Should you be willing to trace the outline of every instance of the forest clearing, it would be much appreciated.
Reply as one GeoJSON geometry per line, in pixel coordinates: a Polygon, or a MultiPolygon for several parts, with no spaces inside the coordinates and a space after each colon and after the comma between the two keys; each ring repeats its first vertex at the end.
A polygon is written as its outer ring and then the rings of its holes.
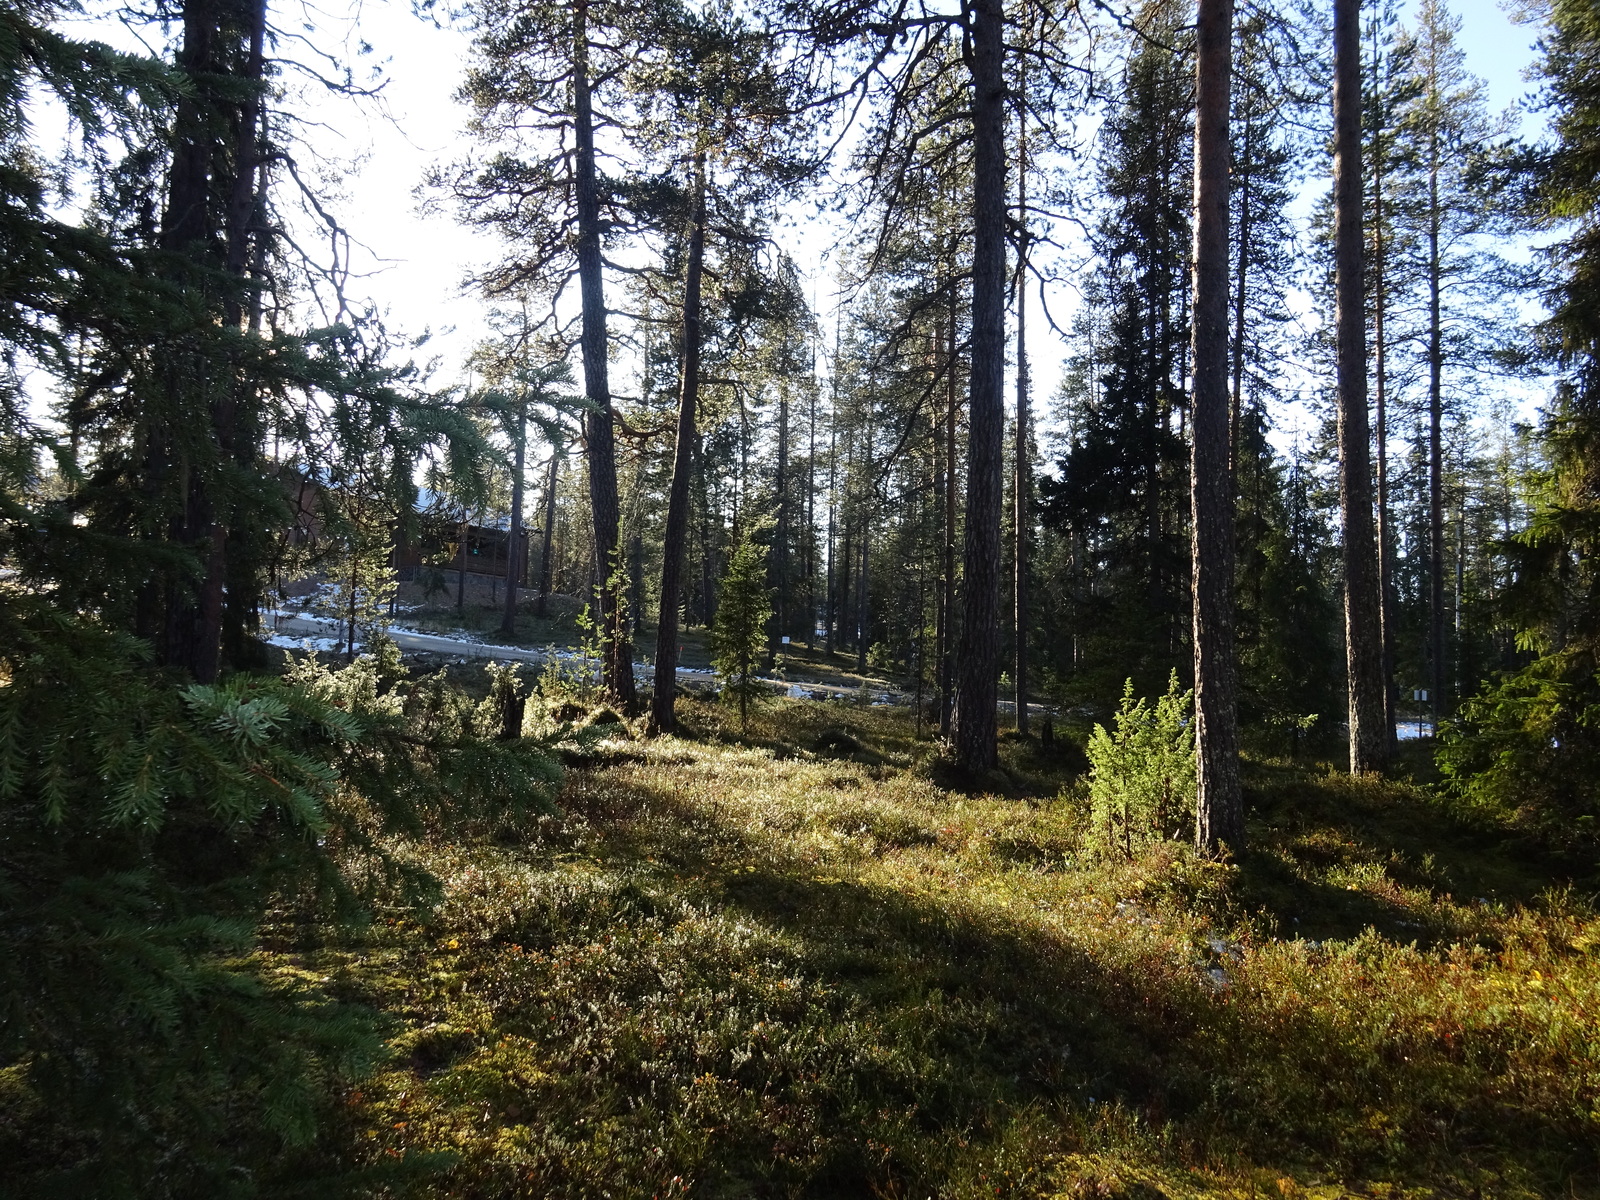
{"type": "MultiPolygon", "coordinates": [[[[762,708],[743,737],[724,706],[690,702],[695,737],[640,740],[615,723],[574,744],[554,808],[439,820],[387,848],[438,881],[431,904],[379,903],[356,925],[293,906],[271,914],[246,965],[256,977],[361,1015],[372,1043],[365,1071],[318,1087],[319,1137],[295,1152],[247,1161],[253,1185],[270,1194],[469,1196],[685,1195],[1127,1197],[1590,1195],[1600,1161],[1600,923],[1590,903],[1594,866],[1515,835],[1496,814],[1468,811],[1410,783],[1350,780],[1325,764],[1264,762],[1246,768],[1252,854],[1244,866],[1206,861],[1180,842],[1156,842],[1132,858],[1107,853],[1090,828],[1079,750],[1007,742],[997,791],[943,788],[933,745],[915,738],[907,711],[780,700],[762,708]]],[[[221,1129],[219,1146],[253,1144],[246,1131],[221,1129]]],[[[26,1141],[13,1163],[51,1157],[26,1141]]]]}
{"type": "Polygon", "coordinates": [[[108,1200],[347,1198],[1066,1200],[1600,1197],[1600,22],[1594,0],[1537,0],[1504,12],[1473,0],[1131,0],[348,0],[13,0],[0,6],[0,1197],[108,1200]]]}

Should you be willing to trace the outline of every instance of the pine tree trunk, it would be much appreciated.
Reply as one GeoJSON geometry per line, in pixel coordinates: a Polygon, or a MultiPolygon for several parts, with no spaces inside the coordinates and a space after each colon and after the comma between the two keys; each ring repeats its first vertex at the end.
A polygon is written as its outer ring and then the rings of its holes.
{"type": "Polygon", "coordinates": [[[865,461],[863,468],[866,490],[862,498],[859,519],[860,543],[860,568],[856,583],[856,645],[858,674],[867,670],[870,637],[871,607],[869,566],[872,524],[873,478],[873,426],[869,407],[866,424],[865,461]]]}
{"type": "Polygon", "coordinates": [[[806,613],[805,639],[808,650],[814,649],[816,619],[817,613],[815,544],[815,490],[816,426],[818,393],[815,377],[815,345],[813,345],[812,384],[809,395],[808,422],[809,426],[806,476],[806,516],[805,539],[806,613]]]}
{"type": "Polygon", "coordinates": [[[1386,763],[1388,739],[1383,730],[1384,694],[1377,559],[1370,473],[1370,439],[1366,393],[1366,361],[1363,268],[1359,0],[1334,0],[1334,70],[1336,319],[1340,501],[1343,532],[1350,766],[1353,773],[1381,770],[1386,763]]]}
{"type": "MultiPolygon", "coordinates": [[[[1438,131],[1431,128],[1429,140],[1428,247],[1429,331],[1428,355],[1429,373],[1429,467],[1428,486],[1430,543],[1429,562],[1429,637],[1431,668],[1430,708],[1435,732],[1444,709],[1447,670],[1445,647],[1445,555],[1442,444],[1442,270],[1440,244],[1441,220],[1438,180],[1439,160],[1438,131]]],[[[1431,119],[1437,123],[1438,96],[1431,96],[1431,119]]]]}
{"type": "Polygon", "coordinates": [[[1026,346],[1026,303],[1028,263],[1026,109],[1020,109],[1019,120],[1018,189],[1020,235],[1017,298],[1016,404],[1013,489],[1014,507],[1014,601],[1016,732],[1024,737],[1028,732],[1028,590],[1031,477],[1029,446],[1029,379],[1026,346]]]}
{"type": "Polygon", "coordinates": [[[457,602],[458,616],[464,617],[469,531],[469,525],[464,511],[460,527],[460,539],[458,549],[458,589],[457,602]]]}
{"type": "Polygon", "coordinates": [[[544,526],[542,532],[542,546],[537,600],[535,612],[539,619],[547,618],[547,602],[552,583],[553,528],[556,514],[556,498],[560,457],[560,449],[553,445],[544,503],[544,526]]]}
{"type": "Polygon", "coordinates": [[[598,571],[599,620],[603,644],[602,681],[625,715],[633,716],[638,708],[628,625],[623,616],[625,588],[621,559],[619,502],[615,461],[615,439],[608,375],[608,350],[592,108],[588,70],[587,0],[580,0],[575,9],[573,77],[575,154],[573,160],[577,226],[577,251],[582,317],[582,352],[585,392],[591,407],[585,415],[589,483],[598,571]]]}
{"type": "Polygon", "coordinates": [[[944,544],[941,548],[943,561],[939,582],[939,737],[949,739],[950,725],[955,719],[955,427],[958,421],[957,398],[955,394],[955,282],[950,283],[950,316],[946,331],[946,343],[949,349],[944,366],[944,544]]]}
{"type": "MultiPolygon", "coordinates": [[[[838,609],[837,602],[837,575],[835,559],[836,543],[836,504],[837,380],[835,375],[833,404],[830,409],[829,469],[826,557],[827,561],[825,639],[824,652],[830,659],[834,652],[838,609]]],[[[838,360],[836,346],[835,373],[838,360]]]]}
{"type": "Polygon", "coordinates": [[[954,736],[956,762],[969,771],[997,766],[997,713],[1003,469],[1005,322],[1005,228],[1007,212],[1005,148],[1004,14],[1002,0],[973,0],[970,6],[973,145],[973,253],[972,348],[966,519],[963,562],[963,615],[954,736]]]}
{"type": "Polygon", "coordinates": [[[694,167],[694,205],[689,229],[687,265],[682,317],[683,335],[683,358],[675,449],[663,542],[663,555],[654,683],[649,722],[650,733],[672,732],[676,727],[675,702],[681,582],[690,514],[690,479],[696,429],[701,347],[701,298],[705,235],[706,158],[703,150],[696,155],[694,167]]]}
{"type": "Polygon", "coordinates": [[[1373,176],[1374,216],[1373,297],[1377,516],[1378,567],[1385,738],[1390,756],[1396,752],[1398,695],[1395,668],[1395,621],[1396,601],[1393,584],[1393,533],[1389,509],[1387,399],[1387,243],[1384,202],[1384,110],[1381,91],[1381,57],[1378,44],[1378,23],[1373,22],[1373,91],[1378,100],[1378,118],[1374,133],[1373,176]]]}
{"type": "Polygon", "coordinates": [[[1212,855],[1225,845],[1235,854],[1242,852],[1244,831],[1239,775],[1234,682],[1233,616],[1234,502],[1230,468],[1230,399],[1228,383],[1229,171],[1229,128],[1232,0],[1199,0],[1197,28],[1197,100],[1195,145],[1192,361],[1193,365],[1191,491],[1193,530],[1193,583],[1195,734],[1197,766],[1197,846],[1212,855]]]}
{"type": "Polygon", "coordinates": [[[522,516],[524,501],[524,484],[526,441],[526,399],[519,402],[514,445],[514,469],[512,481],[505,605],[500,631],[503,636],[516,637],[516,618],[523,532],[522,516]]]}
{"type": "Polygon", "coordinates": [[[769,637],[769,656],[777,653],[783,635],[789,630],[789,532],[790,520],[788,464],[789,418],[789,392],[786,384],[780,381],[775,478],[776,524],[772,559],[775,590],[774,621],[769,637]]]}

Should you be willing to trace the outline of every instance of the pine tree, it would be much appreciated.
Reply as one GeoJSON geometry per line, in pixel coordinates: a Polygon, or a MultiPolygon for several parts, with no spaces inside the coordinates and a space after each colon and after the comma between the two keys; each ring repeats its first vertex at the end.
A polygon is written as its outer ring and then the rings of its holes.
{"type": "Polygon", "coordinates": [[[1345,628],[1349,709],[1350,771],[1357,773],[1380,770],[1388,759],[1388,735],[1384,728],[1385,686],[1383,681],[1377,559],[1370,477],[1370,440],[1367,404],[1362,218],[1361,113],[1359,3],[1355,0],[1334,0],[1334,190],[1337,311],[1335,315],[1340,497],[1344,560],[1345,628]]]}
{"type": "Polygon", "coordinates": [[[1193,555],[1195,750],[1197,757],[1197,844],[1204,853],[1216,853],[1224,844],[1237,854],[1243,851],[1243,806],[1240,794],[1234,680],[1234,488],[1230,468],[1228,378],[1229,109],[1233,10],[1231,0],[1201,0],[1197,30],[1197,63],[1194,208],[1193,441],[1191,468],[1193,555]]]}

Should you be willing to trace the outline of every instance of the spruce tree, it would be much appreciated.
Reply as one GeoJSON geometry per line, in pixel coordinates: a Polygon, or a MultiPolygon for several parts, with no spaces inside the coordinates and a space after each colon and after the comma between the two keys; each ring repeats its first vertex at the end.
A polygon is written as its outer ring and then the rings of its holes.
{"type": "Polygon", "coordinates": [[[766,690],[758,675],[767,647],[767,627],[773,613],[767,579],[766,551],[746,531],[735,545],[720,584],[717,611],[712,631],[713,667],[721,678],[724,695],[737,700],[742,731],[747,731],[749,701],[760,698],[766,690]]]}

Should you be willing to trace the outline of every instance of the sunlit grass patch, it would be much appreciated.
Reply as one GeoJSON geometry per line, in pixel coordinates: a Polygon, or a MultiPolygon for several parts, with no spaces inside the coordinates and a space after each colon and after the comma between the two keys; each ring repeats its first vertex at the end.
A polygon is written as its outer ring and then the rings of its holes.
{"type": "Polygon", "coordinates": [[[985,1196],[1528,1195],[1584,1186],[1600,1142],[1600,922],[1576,894],[1528,895],[1526,873],[1489,895],[1458,892],[1459,881],[1509,878],[1471,831],[1445,830],[1434,858],[1409,840],[1433,802],[1413,789],[1280,774],[1256,798],[1255,855],[1242,866],[1209,863],[1168,842],[1131,859],[1102,858],[1085,839],[1081,791],[1027,800],[945,791],[915,765],[923,754],[904,714],[779,703],[753,717],[749,739],[714,729],[718,709],[689,706],[708,738],[601,742],[565,782],[558,816],[532,816],[518,829],[416,843],[407,851],[440,879],[441,900],[427,913],[375,927],[364,945],[324,951],[318,968],[393,1017],[390,1062],[350,1106],[350,1153],[371,1161],[448,1151],[454,1164],[421,1189],[427,1195],[985,1196]],[[835,727],[878,758],[809,747],[835,727]]]}

